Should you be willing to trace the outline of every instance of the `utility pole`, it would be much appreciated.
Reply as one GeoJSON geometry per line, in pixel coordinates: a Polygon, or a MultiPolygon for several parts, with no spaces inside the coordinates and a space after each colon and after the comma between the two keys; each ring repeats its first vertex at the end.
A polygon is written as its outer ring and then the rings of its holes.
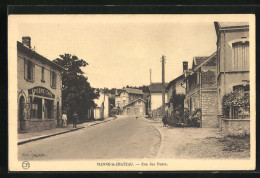
{"type": "Polygon", "coordinates": [[[150,86],[152,83],[151,75],[152,73],[152,69],[150,69],[150,86]]]}
{"type": "Polygon", "coordinates": [[[165,57],[163,54],[161,59],[163,60],[161,60],[162,64],[162,114],[164,118],[165,114],[165,57]]]}

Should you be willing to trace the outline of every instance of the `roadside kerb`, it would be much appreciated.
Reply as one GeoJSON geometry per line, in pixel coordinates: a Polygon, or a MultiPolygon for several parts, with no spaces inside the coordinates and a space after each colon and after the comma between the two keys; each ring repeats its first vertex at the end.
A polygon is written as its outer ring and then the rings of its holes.
{"type": "MultiPolygon", "coordinates": [[[[157,129],[160,134],[160,145],[155,157],[158,158],[159,158],[160,153],[161,154],[165,139],[164,141],[164,135],[161,129],[155,124],[153,126],[157,129]]],[[[158,121],[156,119],[150,118],[151,119],[147,118],[144,117],[144,120],[149,121],[147,122],[154,121],[158,121]]]]}
{"type": "Polygon", "coordinates": [[[80,127],[78,128],[72,129],[65,131],[58,132],[53,134],[46,135],[38,137],[31,138],[23,141],[18,142],[18,145],[20,145],[30,142],[39,140],[47,138],[58,135],[63,134],[70,132],[72,132],[86,127],[80,127]]]}
{"type": "MultiPolygon", "coordinates": [[[[22,140],[24,141],[20,141],[19,140],[18,145],[20,145],[31,142],[47,138],[54,136],[60,135],[63,134],[70,132],[77,131],[77,130],[85,128],[85,126],[81,126],[83,127],[80,127],[73,129],[68,130],[55,133],[41,136],[35,137],[28,139],[22,140]]],[[[101,123],[103,123],[116,119],[116,117],[112,117],[114,118],[112,119],[101,121],[97,121],[94,123],[87,126],[92,126],[97,125],[101,123]]]]}

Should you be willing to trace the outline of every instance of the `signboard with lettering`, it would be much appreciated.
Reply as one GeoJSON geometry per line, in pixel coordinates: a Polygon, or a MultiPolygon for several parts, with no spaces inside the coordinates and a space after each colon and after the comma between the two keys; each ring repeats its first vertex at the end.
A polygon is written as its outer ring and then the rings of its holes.
{"type": "Polygon", "coordinates": [[[51,98],[55,98],[55,96],[51,91],[46,88],[38,86],[39,87],[35,87],[33,88],[28,90],[28,93],[34,96],[39,96],[51,98]]]}

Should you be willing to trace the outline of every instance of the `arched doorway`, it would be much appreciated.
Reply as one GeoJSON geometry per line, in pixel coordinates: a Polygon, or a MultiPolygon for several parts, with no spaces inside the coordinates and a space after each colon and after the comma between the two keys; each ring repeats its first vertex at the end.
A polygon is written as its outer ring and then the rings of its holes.
{"type": "Polygon", "coordinates": [[[22,95],[19,100],[19,131],[24,131],[26,130],[25,125],[24,123],[23,123],[25,119],[25,115],[24,111],[25,107],[25,99],[22,95]]]}

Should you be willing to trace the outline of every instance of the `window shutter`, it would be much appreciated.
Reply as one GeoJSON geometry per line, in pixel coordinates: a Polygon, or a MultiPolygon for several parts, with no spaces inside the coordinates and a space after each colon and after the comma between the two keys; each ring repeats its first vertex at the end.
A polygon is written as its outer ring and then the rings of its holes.
{"type": "Polygon", "coordinates": [[[52,88],[52,71],[50,69],[50,85],[52,88]]]}
{"type": "Polygon", "coordinates": [[[27,78],[28,73],[27,69],[28,65],[27,66],[28,62],[25,58],[24,60],[24,79],[27,80],[28,76],[27,78]]]}
{"type": "Polygon", "coordinates": [[[32,63],[32,81],[35,82],[35,63],[32,63]]]}

